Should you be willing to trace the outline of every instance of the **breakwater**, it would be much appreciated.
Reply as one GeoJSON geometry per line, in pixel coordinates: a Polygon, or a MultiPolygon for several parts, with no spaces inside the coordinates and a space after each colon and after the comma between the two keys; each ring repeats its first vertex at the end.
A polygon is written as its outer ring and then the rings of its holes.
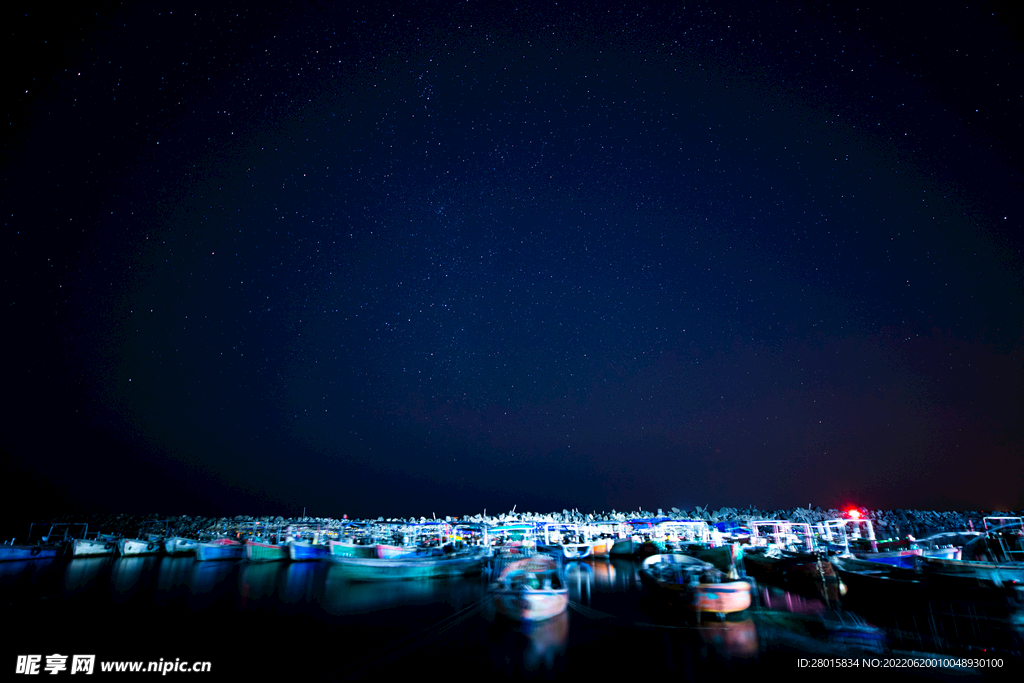
{"type": "MultiPolygon", "coordinates": [[[[379,517],[362,520],[349,520],[330,517],[298,516],[293,517],[240,515],[228,517],[146,515],[108,514],[65,515],[47,520],[30,520],[35,522],[76,523],[88,522],[90,532],[100,532],[118,535],[134,534],[143,524],[157,520],[168,520],[171,534],[189,536],[254,522],[269,525],[294,524],[319,524],[330,530],[352,521],[385,522],[418,522],[435,519],[453,522],[473,522],[493,524],[513,522],[558,522],[584,524],[658,518],[702,520],[712,523],[733,521],[740,522],[774,519],[812,523],[848,516],[845,510],[810,507],[769,510],[725,507],[714,510],[705,507],[683,510],[677,508],[629,511],[586,512],[565,509],[546,513],[512,511],[496,514],[480,513],[460,516],[400,517],[379,517]]],[[[872,520],[879,538],[894,538],[909,535],[919,538],[946,531],[983,530],[982,521],[985,516],[1024,516],[1024,511],[945,511],[894,509],[890,510],[874,510],[859,508],[862,518],[872,520]]],[[[24,534],[28,528],[27,520],[21,528],[9,531],[5,536],[24,534]]]]}

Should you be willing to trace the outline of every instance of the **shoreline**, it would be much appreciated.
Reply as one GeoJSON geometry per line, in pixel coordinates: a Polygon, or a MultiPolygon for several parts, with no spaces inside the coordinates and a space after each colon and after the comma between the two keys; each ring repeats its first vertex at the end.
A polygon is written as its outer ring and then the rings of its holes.
{"type": "MultiPolygon", "coordinates": [[[[705,508],[623,512],[583,513],[576,510],[544,513],[512,511],[494,515],[483,514],[411,518],[385,517],[362,519],[305,516],[299,517],[237,515],[232,517],[179,516],[111,514],[60,515],[45,520],[35,520],[36,526],[60,523],[89,523],[89,534],[97,532],[131,536],[146,522],[169,521],[172,535],[192,536],[204,531],[232,525],[256,522],[273,525],[302,524],[319,524],[334,529],[351,522],[410,523],[436,520],[450,522],[496,524],[513,522],[596,523],[623,522],[633,519],[654,519],[699,520],[711,523],[735,521],[781,520],[814,524],[825,520],[847,518],[846,511],[816,507],[761,511],[756,508],[734,508],[725,507],[715,511],[705,508]]],[[[903,538],[909,534],[917,538],[948,531],[983,531],[983,517],[1024,517],[1024,511],[946,511],[897,509],[889,510],[871,510],[860,507],[861,519],[871,520],[878,538],[903,538]]],[[[22,529],[12,528],[11,522],[4,525],[8,529],[1,541],[8,543],[14,531],[15,542],[24,542],[30,522],[26,521],[22,529]]]]}

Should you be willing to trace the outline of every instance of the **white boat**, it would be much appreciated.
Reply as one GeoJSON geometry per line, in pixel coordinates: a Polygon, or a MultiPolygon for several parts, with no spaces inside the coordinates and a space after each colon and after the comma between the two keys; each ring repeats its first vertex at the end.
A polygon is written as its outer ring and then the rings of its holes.
{"type": "Polygon", "coordinates": [[[144,539],[132,539],[122,538],[117,541],[117,547],[118,551],[121,556],[133,556],[151,554],[157,554],[163,551],[161,540],[157,539],[152,540],[144,539]]]}
{"type": "Polygon", "coordinates": [[[163,553],[165,539],[170,538],[170,520],[150,520],[143,524],[138,537],[134,538],[120,538],[117,543],[119,553],[123,556],[133,556],[163,553]]]}
{"type": "Polygon", "coordinates": [[[183,555],[195,553],[197,547],[200,542],[196,540],[180,537],[172,537],[164,540],[163,545],[164,552],[169,555],[183,555]]]}
{"type": "Polygon", "coordinates": [[[75,557],[82,557],[112,555],[117,551],[117,544],[114,540],[98,539],[74,539],[72,546],[72,555],[75,557]]]}
{"type": "Polygon", "coordinates": [[[568,606],[569,594],[567,584],[556,560],[548,556],[539,555],[534,557],[514,561],[502,570],[497,580],[492,586],[496,611],[512,620],[532,622],[550,619],[566,611],[568,606]]]}

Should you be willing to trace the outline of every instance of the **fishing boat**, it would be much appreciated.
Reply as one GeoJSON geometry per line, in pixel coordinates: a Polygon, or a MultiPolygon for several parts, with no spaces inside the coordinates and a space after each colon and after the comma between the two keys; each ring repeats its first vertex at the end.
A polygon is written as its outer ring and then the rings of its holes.
{"type": "Polygon", "coordinates": [[[963,558],[968,560],[999,563],[1024,562],[1024,520],[1020,517],[993,517],[983,518],[984,533],[964,546],[963,558]]]}
{"type": "Polygon", "coordinates": [[[121,556],[132,556],[152,554],[159,554],[163,549],[163,544],[161,539],[134,539],[122,538],[117,540],[117,547],[118,551],[121,556]]]}
{"type": "Polygon", "coordinates": [[[591,551],[590,556],[597,558],[606,558],[610,556],[615,539],[612,534],[600,532],[593,527],[584,527],[584,535],[591,547],[591,551]]]}
{"type": "Polygon", "coordinates": [[[539,529],[537,548],[538,552],[557,555],[567,560],[582,560],[592,555],[593,545],[586,541],[577,524],[555,524],[549,523],[542,525],[539,529]]]}
{"type": "Polygon", "coordinates": [[[38,538],[34,538],[34,529],[38,525],[31,523],[26,544],[15,544],[13,539],[8,543],[0,544],[0,562],[8,561],[43,560],[53,559],[63,554],[71,540],[71,536],[78,525],[84,527],[83,534],[87,529],[87,524],[76,525],[60,524],[51,524],[47,533],[38,538]]]}
{"type": "Polygon", "coordinates": [[[542,554],[534,557],[513,561],[503,569],[492,587],[496,611],[508,618],[519,621],[535,622],[550,619],[566,611],[569,600],[569,593],[564,576],[560,570],[558,561],[542,554]]]}
{"type": "Polygon", "coordinates": [[[289,559],[293,561],[317,561],[328,558],[331,553],[331,549],[329,545],[323,543],[320,527],[318,524],[315,529],[308,526],[291,526],[286,531],[286,543],[289,559]]]}
{"type": "Polygon", "coordinates": [[[960,653],[1005,651],[1019,653],[1021,625],[1024,621],[1024,583],[1007,583],[999,585],[977,580],[972,577],[937,576],[911,569],[840,556],[831,556],[831,560],[848,589],[843,605],[867,618],[873,623],[897,628],[916,619],[926,618],[936,643],[960,653]],[[952,639],[944,634],[955,635],[952,639]]]}
{"type": "Polygon", "coordinates": [[[629,521],[634,541],[635,554],[640,557],[646,557],[657,554],[672,553],[667,544],[664,524],[675,521],[668,518],[653,518],[651,519],[637,519],[629,521]]]}
{"type": "Polygon", "coordinates": [[[169,536],[170,520],[155,520],[144,523],[136,538],[120,538],[117,542],[118,553],[122,556],[131,556],[157,554],[163,552],[164,539],[169,536]],[[158,530],[163,527],[162,532],[158,530]]]}
{"type": "Polygon", "coordinates": [[[40,544],[29,545],[27,544],[12,544],[4,543],[0,548],[0,562],[7,561],[42,560],[55,558],[58,554],[58,546],[44,546],[40,544]]]}
{"type": "Polygon", "coordinates": [[[485,524],[473,522],[462,522],[453,524],[451,541],[455,549],[461,549],[472,546],[478,546],[485,547],[489,545],[489,527],[485,524]]]}
{"type": "MultiPolygon", "coordinates": [[[[1011,612],[1021,618],[1024,607],[1024,583],[1013,579],[1001,583],[980,581],[965,567],[965,573],[932,574],[928,571],[899,567],[834,555],[830,560],[836,567],[844,582],[849,588],[849,597],[854,600],[911,604],[929,602],[944,602],[977,614],[997,614],[1005,618],[1011,612]]],[[[944,568],[954,561],[945,561],[932,558],[920,558],[919,562],[942,564],[944,568]]]]}
{"type": "Polygon", "coordinates": [[[732,579],[739,578],[740,569],[743,565],[744,552],[741,544],[734,542],[716,546],[703,547],[695,546],[689,546],[684,553],[711,564],[728,575],[732,579]]]}
{"type": "Polygon", "coordinates": [[[711,565],[691,556],[676,554],[658,554],[646,558],[639,573],[642,584],[653,594],[664,600],[670,605],[696,615],[713,614],[721,618],[728,614],[742,612],[751,606],[751,584],[746,581],[729,581],[722,572],[711,565]]]}
{"type": "Polygon", "coordinates": [[[243,559],[245,550],[242,543],[233,539],[223,537],[214,540],[197,543],[195,551],[197,561],[215,561],[243,559]]]}
{"type": "Polygon", "coordinates": [[[272,543],[259,540],[250,539],[245,543],[244,550],[244,555],[245,559],[255,562],[260,562],[281,561],[289,559],[289,553],[287,545],[280,543],[272,543]]]}
{"type": "Polygon", "coordinates": [[[281,561],[289,559],[288,546],[281,540],[282,530],[281,526],[277,526],[272,529],[268,526],[261,529],[261,522],[252,522],[247,524],[245,529],[241,533],[245,541],[244,546],[244,558],[249,561],[256,562],[264,562],[281,561]]]}
{"type": "Polygon", "coordinates": [[[982,535],[982,532],[964,531],[956,532],[941,532],[921,539],[917,539],[913,542],[922,549],[922,556],[951,560],[963,560],[963,548],[975,539],[982,535]]]}
{"type": "Polygon", "coordinates": [[[92,557],[114,555],[117,551],[117,537],[112,534],[104,534],[98,531],[90,535],[87,524],[82,524],[83,529],[80,533],[68,534],[68,551],[73,558],[82,557],[92,557]]]}
{"type": "Polygon", "coordinates": [[[372,544],[367,545],[350,540],[348,541],[332,541],[327,542],[331,556],[346,557],[353,557],[376,558],[377,554],[376,545],[372,544]]]}
{"type": "Polygon", "coordinates": [[[513,523],[500,525],[490,528],[488,536],[488,544],[493,554],[500,555],[530,555],[537,549],[536,525],[529,523],[513,523]]]}
{"type": "Polygon", "coordinates": [[[326,559],[331,555],[331,550],[329,546],[305,541],[292,540],[287,542],[288,556],[291,561],[317,561],[326,559]]]}
{"type": "Polygon", "coordinates": [[[352,557],[332,555],[328,558],[339,576],[355,581],[415,580],[474,575],[480,573],[490,556],[485,547],[472,547],[465,550],[439,554],[428,550],[421,553],[397,558],[361,557],[352,557]]]}
{"type": "Polygon", "coordinates": [[[609,556],[614,557],[631,557],[636,555],[642,543],[639,539],[634,539],[631,535],[621,531],[621,536],[615,538],[609,551],[609,556]]]}
{"type": "Polygon", "coordinates": [[[391,532],[393,543],[377,543],[376,548],[377,557],[381,559],[391,559],[419,555],[442,554],[445,546],[452,542],[454,536],[452,527],[449,523],[440,521],[426,521],[418,523],[402,525],[391,532]]]}
{"type": "Polygon", "coordinates": [[[338,533],[336,539],[328,539],[327,544],[331,555],[354,557],[376,557],[376,545],[371,528],[366,523],[346,521],[338,533]]]}
{"type": "Polygon", "coordinates": [[[658,527],[662,522],[673,521],[668,518],[642,518],[640,519],[632,519],[625,523],[618,532],[608,555],[615,557],[644,556],[667,552],[663,537],[659,537],[658,527]]]}
{"type": "Polygon", "coordinates": [[[810,524],[778,520],[751,521],[751,544],[744,552],[743,561],[746,572],[760,580],[806,588],[815,582],[838,581],[838,577],[827,557],[827,549],[815,547],[810,524]]]}
{"type": "Polygon", "coordinates": [[[164,552],[169,555],[174,556],[179,556],[183,555],[194,554],[199,543],[197,540],[176,536],[165,539],[163,543],[164,552]]]}
{"type": "Polygon", "coordinates": [[[706,521],[698,520],[668,520],[657,525],[655,537],[660,540],[665,549],[669,553],[686,553],[689,549],[708,548],[712,545],[712,538],[710,528],[706,521]]]}
{"type": "Polygon", "coordinates": [[[954,559],[932,556],[923,556],[918,559],[915,566],[925,576],[935,580],[947,581],[951,578],[958,577],[982,583],[989,586],[1024,585],[1024,555],[1020,551],[1024,530],[1021,518],[987,517],[984,521],[986,530],[962,546],[962,556],[972,559],[954,559]]]}
{"type": "Polygon", "coordinates": [[[73,539],[71,546],[71,553],[73,557],[92,557],[112,555],[118,551],[117,539],[108,536],[104,536],[97,534],[97,537],[90,539],[89,538],[73,539]]]}

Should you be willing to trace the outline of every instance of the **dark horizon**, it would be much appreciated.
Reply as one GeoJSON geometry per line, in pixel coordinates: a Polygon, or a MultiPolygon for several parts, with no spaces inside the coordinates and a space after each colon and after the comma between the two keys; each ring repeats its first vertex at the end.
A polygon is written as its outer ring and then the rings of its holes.
{"type": "Polygon", "coordinates": [[[500,11],[481,3],[382,3],[369,8],[182,7],[112,3],[48,16],[41,10],[8,10],[9,106],[2,147],[9,406],[0,429],[0,473],[27,500],[7,503],[9,516],[52,510],[203,515],[414,517],[500,511],[599,511],[704,507],[1024,510],[1024,294],[1021,99],[1014,91],[1024,70],[1020,11],[1007,3],[844,8],[797,3],[657,8],[531,3],[500,11]]]}

